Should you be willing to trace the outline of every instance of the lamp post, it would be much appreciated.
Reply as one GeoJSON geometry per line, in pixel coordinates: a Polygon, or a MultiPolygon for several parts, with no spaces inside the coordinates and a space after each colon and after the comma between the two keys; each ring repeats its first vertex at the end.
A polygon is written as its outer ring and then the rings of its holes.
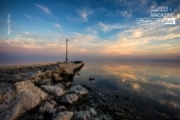
{"type": "Polygon", "coordinates": [[[68,55],[68,49],[67,51],[68,47],[68,41],[70,40],[66,39],[66,64],[68,61],[68,57],[67,59],[68,55]]]}

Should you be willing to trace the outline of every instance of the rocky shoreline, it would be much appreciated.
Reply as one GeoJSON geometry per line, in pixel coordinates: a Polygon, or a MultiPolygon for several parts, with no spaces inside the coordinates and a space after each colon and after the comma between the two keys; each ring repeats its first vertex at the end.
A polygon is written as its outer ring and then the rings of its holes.
{"type": "MultiPolygon", "coordinates": [[[[72,86],[72,79],[76,73],[84,64],[83,62],[75,62],[66,63],[60,62],[41,65],[24,66],[8,67],[4,67],[0,68],[0,120],[17,120],[15,119],[23,120],[112,120],[116,119],[119,120],[121,119],[126,120],[132,119],[131,110],[127,108],[120,109],[107,101],[102,100],[90,101],[92,103],[88,105],[84,103],[89,99],[88,93],[92,90],[88,86],[82,85],[78,85],[72,86]]],[[[112,97],[108,94],[102,96],[106,97],[112,97]]],[[[120,96],[116,95],[114,96],[118,98],[120,96]]]]}

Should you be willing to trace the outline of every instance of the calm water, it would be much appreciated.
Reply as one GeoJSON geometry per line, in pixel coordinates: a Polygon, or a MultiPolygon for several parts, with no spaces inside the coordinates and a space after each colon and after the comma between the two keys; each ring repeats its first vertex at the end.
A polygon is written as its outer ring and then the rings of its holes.
{"type": "Polygon", "coordinates": [[[177,119],[180,115],[180,70],[178,62],[138,62],[106,61],[98,61],[94,62],[86,61],[84,66],[79,73],[82,75],[75,75],[73,84],[83,84],[88,86],[92,88],[92,90],[90,93],[93,99],[97,99],[101,94],[105,94],[109,92],[114,95],[116,94],[120,95],[120,98],[111,97],[107,100],[116,104],[121,108],[124,106],[126,101],[123,98],[127,96],[130,98],[128,107],[133,111],[133,117],[139,117],[143,119],[177,119]],[[87,79],[91,77],[95,78],[94,82],[87,79]]]}

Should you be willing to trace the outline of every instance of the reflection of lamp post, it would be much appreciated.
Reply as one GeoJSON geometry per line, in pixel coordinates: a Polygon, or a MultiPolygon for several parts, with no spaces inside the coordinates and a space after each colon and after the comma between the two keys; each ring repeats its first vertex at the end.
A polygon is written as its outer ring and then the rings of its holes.
{"type": "Polygon", "coordinates": [[[70,40],[66,39],[66,64],[68,60],[67,56],[68,58],[68,50],[67,52],[68,46],[68,41],[70,40]]]}

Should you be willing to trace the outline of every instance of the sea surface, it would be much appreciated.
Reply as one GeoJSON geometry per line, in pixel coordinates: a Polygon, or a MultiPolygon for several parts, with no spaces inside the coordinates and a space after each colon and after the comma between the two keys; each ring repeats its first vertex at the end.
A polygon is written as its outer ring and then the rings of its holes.
{"type": "Polygon", "coordinates": [[[141,61],[128,61],[112,60],[106,61],[100,60],[98,61],[84,61],[85,65],[84,66],[79,73],[81,75],[75,75],[73,82],[74,85],[81,84],[89,86],[92,90],[89,94],[93,97],[88,100],[94,100],[94,102],[98,101],[103,95],[109,93],[113,96],[106,100],[116,105],[120,108],[127,106],[131,111],[132,116],[137,119],[139,118],[145,120],[158,120],[162,119],[163,120],[168,119],[166,120],[180,119],[180,71],[179,62],[165,62],[157,61],[159,62],[152,61],[154,62],[148,61],[145,62],[141,61]],[[93,81],[89,81],[89,78],[96,78],[93,81]],[[129,97],[128,101],[124,100],[124,97],[129,97]],[[113,95],[119,95],[118,99],[113,95]]]}

